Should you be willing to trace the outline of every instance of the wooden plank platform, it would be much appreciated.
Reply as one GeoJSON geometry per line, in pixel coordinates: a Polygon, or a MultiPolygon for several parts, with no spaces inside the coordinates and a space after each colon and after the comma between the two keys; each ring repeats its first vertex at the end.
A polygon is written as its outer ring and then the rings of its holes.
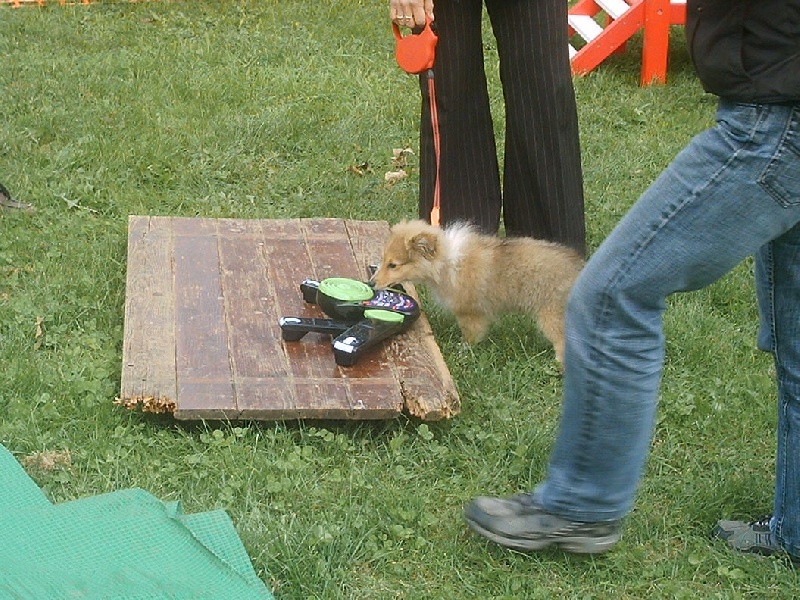
{"type": "Polygon", "coordinates": [[[309,333],[300,342],[283,342],[278,320],[282,316],[324,316],[318,307],[304,303],[298,284],[306,278],[321,280],[328,277],[367,278],[367,265],[377,263],[389,228],[386,222],[331,219],[255,220],[131,216],[129,220],[124,342],[120,404],[147,411],[172,413],[177,419],[281,420],[292,419],[387,419],[404,412],[424,420],[440,420],[460,412],[459,396],[424,314],[408,330],[367,353],[352,367],[336,366],[329,335],[309,333]]]}

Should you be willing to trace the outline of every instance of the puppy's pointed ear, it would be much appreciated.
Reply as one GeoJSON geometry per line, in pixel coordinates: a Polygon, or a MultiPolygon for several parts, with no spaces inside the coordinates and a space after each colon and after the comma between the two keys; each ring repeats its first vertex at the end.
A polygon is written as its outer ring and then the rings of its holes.
{"type": "Polygon", "coordinates": [[[427,259],[433,259],[437,252],[438,248],[438,241],[437,236],[433,233],[427,232],[423,232],[413,236],[409,241],[408,247],[409,253],[417,253],[427,259]]]}

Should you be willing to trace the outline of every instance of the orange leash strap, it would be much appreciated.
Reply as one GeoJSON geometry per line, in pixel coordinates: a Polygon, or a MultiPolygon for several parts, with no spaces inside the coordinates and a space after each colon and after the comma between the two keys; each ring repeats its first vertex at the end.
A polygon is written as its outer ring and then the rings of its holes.
{"type": "Polygon", "coordinates": [[[436,167],[436,171],[433,202],[432,210],[430,216],[431,225],[440,226],[440,141],[438,115],[438,110],[436,100],[433,69],[429,69],[427,73],[427,80],[430,102],[430,111],[436,167]]]}

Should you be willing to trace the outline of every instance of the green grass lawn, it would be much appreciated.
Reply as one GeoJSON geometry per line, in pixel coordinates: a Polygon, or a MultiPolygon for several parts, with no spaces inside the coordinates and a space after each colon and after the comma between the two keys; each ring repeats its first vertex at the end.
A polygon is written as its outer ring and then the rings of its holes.
{"type": "MultiPolygon", "coordinates": [[[[529,488],[543,476],[559,414],[561,382],[549,347],[532,325],[504,318],[480,347],[465,348],[452,318],[427,304],[430,321],[462,397],[463,412],[448,422],[423,424],[403,418],[388,422],[200,423],[189,425],[126,410],[113,404],[120,382],[128,214],[250,218],[329,217],[396,220],[416,215],[416,155],[410,155],[409,177],[391,186],[383,182],[395,148],[418,148],[419,97],[416,81],[396,68],[386,0],[195,1],[0,8],[0,180],[37,211],[0,211],[0,442],[22,459],[42,452],[55,453],[56,465],[30,464],[28,470],[54,503],[138,485],[165,500],[181,499],[188,513],[223,507],[231,516],[259,573],[280,599],[467,598],[789,598],[797,595],[798,575],[782,561],[734,556],[707,536],[718,517],[755,518],[771,510],[775,410],[772,361],[753,347],[757,323],[750,261],[705,291],[672,298],[666,316],[668,347],[657,430],[645,477],[622,542],[608,555],[585,559],[554,552],[526,555],[493,547],[466,531],[460,506],[477,493],[505,495],[529,488]]],[[[590,248],[595,248],[637,197],[690,138],[712,122],[715,100],[704,95],[691,70],[680,30],[674,31],[668,86],[638,88],[640,39],[595,72],[575,82],[580,112],[590,248]]],[[[502,108],[493,38],[487,33],[486,44],[494,106],[501,125],[502,108]]]]}

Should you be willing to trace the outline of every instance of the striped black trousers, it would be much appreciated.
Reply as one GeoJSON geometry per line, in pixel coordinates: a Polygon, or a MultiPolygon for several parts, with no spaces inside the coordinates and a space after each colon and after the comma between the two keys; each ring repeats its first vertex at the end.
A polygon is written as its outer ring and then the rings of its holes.
{"type": "MultiPolygon", "coordinates": [[[[585,248],[584,200],[576,104],[567,49],[567,4],[565,0],[485,0],[498,51],[505,109],[506,126],[502,189],[485,72],[481,32],[483,0],[435,0],[435,28],[439,37],[434,68],[435,91],[441,144],[440,179],[441,224],[468,220],[489,234],[499,229],[501,211],[506,234],[530,236],[564,243],[584,254],[585,248]]],[[[432,208],[436,171],[427,78],[426,74],[419,76],[422,99],[420,138],[420,217],[428,220],[432,208]]]]}

